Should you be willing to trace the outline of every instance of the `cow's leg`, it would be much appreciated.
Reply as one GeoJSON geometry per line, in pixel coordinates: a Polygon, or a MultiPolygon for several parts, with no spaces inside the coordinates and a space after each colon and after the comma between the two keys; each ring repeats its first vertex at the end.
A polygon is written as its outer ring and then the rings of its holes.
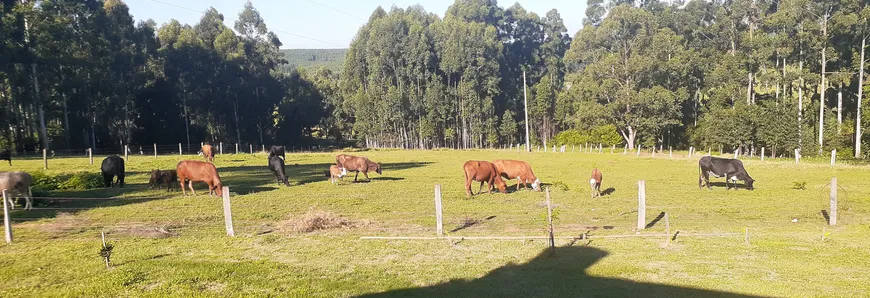
{"type": "Polygon", "coordinates": [[[180,183],[180,188],[182,189],[184,197],[185,195],[186,197],[186,187],[185,189],[184,179],[181,179],[179,183],[180,183]]]}
{"type": "Polygon", "coordinates": [[[473,195],[473,193],[471,189],[471,182],[472,180],[468,178],[466,178],[465,189],[466,187],[466,193],[467,197],[469,197],[473,195]]]}
{"type": "Polygon", "coordinates": [[[194,188],[192,186],[193,182],[194,181],[190,180],[188,186],[192,192],[195,197],[197,195],[194,188]]]}
{"type": "Polygon", "coordinates": [[[358,176],[359,172],[360,171],[356,171],[355,177],[354,179],[354,183],[358,182],[357,181],[358,176]]]}
{"type": "Polygon", "coordinates": [[[371,179],[367,176],[367,171],[363,171],[364,177],[365,175],[366,180],[370,182],[371,179]]]}
{"type": "Polygon", "coordinates": [[[482,192],[482,187],[484,183],[482,180],[480,183],[478,194],[481,194],[482,192]]]}

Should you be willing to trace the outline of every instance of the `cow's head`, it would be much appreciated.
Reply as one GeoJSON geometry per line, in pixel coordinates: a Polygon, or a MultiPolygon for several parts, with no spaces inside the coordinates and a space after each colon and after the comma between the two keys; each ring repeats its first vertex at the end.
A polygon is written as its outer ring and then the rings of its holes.
{"type": "Polygon", "coordinates": [[[496,176],[494,180],[495,180],[495,185],[496,187],[501,193],[506,194],[507,194],[507,188],[506,184],[503,179],[500,178],[502,177],[496,176]]]}
{"type": "Polygon", "coordinates": [[[379,164],[373,162],[368,165],[368,170],[370,171],[374,171],[380,175],[382,175],[382,170],[379,164]]]}
{"type": "Polygon", "coordinates": [[[748,176],[747,175],[745,180],[744,178],[744,180],[748,189],[750,190],[754,190],[754,186],[753,185],[755,180],[748,176]]]}
{"type": "Polygon", "coordinates": [[[532,188],[536,191],[540,191],[542,190],[541,187],[542,182],[538,179],[536,179],[532,184],[532,188]]]}

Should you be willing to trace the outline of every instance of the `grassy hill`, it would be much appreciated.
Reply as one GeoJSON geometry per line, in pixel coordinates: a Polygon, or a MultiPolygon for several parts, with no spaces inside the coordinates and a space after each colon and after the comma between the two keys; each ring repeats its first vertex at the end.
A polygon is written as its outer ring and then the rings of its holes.
{"type": "MultiPolygon", "coordinates": [[[[381,164],[384,175],[369,173],[372,182],[353,183],[353,173],[335,186],[324,175],[338,153],[288,153],[286,168],[292,187],[280,186],[265,164],[266,154],[217,155],[215,162],[224,185],[230,188],[235,237],[226,237],[221,199],[208,196],[204,184],[195,184],[199,196],[183,196],[179,190],[147,189],[149,170],[174,168],[180,159],[203,159],[195,155],[129,156],[125,188],[51,191],[46,195],[97,199],[37,200],[33,211],[12,210],[14,244],[0,243],[0,297],[57,296],[88,297],[237,296],[346,297],[375,294],[369,297],[701,297],[746,294],[782,297],[808,296],[861,297],[870,292],[865,269],[870,267],[870,246],[866,245],[870,218],[870,166],[828,165],[826,161],[807,160],[799,164],[787,159],[743,158],[757,190],[726,190],[720,177],[712,190],[698,188],[698,161],[681,152],[640,157],[618,153],[527,153],[487,150],[465,151],[378,151],[355,152],[381,164]],[[557,249],[551,252],[544,241],[461,239],[465,236],[545,236],[547,224],[543,192],[514,191],[515,180],[507,182],[511,194],[484,194],[466,198],[461,164],[467,160],[506,159],[526,159],[542,181],[551,187],[557,249]],[[442,184],[444,229],[452,240],[363,240],[361,236],[435,236],[433,187],[442,184]],[[835,175],[842,190],[838,225],[828,227],[821,211],[829,208],[827,182],[835,175]],[[637,180],[646,180],[647,229],[636,232],[637,180]],[[605,195],[591,200],[588,181],[593,166],[602,170],[605,195]],[[114,248],[110,270],[98,256],[102,231],[114,248]],[[330,229],[309,232],[298,229],[316,225],[330,229]],[[710,237],[697,236],[706,233],[737,233],[710,237]],[[618,235],[642,235],[646,237],[605,238],[618,235]],[[794,189],[795,182],[806,182],[805,189],[794,189]],[[749,228],[749,242],[744,244],[744,228],[749,228]],[[663,236],[669,227],[672,237],[663,236]]],[[[94,166],[85,158],[53,158],[45,171],[41,159],[15,160],[8,169],[59,176],[85,171],[98,174],[101,157],[95,156],[94,166]]]]}
{"type": "Polygon", "coordinates": [[[340,72],[345,56],[347,49],[282,49],[280,52],[285,60],[289,63],[281,68],[288,71],[298,67],[302,67],[307,69],[314,70],[325,67],[335,72],[340,72]]]}

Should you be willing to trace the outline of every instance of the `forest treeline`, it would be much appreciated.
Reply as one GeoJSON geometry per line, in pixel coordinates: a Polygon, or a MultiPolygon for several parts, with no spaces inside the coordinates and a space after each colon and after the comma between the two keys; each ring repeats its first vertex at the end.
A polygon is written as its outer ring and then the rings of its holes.
{"type": "MultiPolygon", "coordinates": [[[[587,142],[636,147],[708,148],[749,152],[766,146],[768,154],[822,154],[836,148],[842,156],[866,157],[862,112],[866,39],[870,28],[868,2],[855,0],[615,1],[588,0],[582,30],[568,33],[560,13],[554,9],[541,16],[516,4],[504,8],[494,0],[456,0],[441,17],[419,6],[376,8],[346,51],[341,71],[325,68],[313,71],[290,69],[278,50],[281,44],[249,2],[232,28],[224,27],[222,14],[210,8],[197,24],[134,22],[122,1],[40,1],[2,0],[0,103],[6,108],[4,142],[16,148],[38,145],[81,147],[104,144],[131,143],[176,143],[184,139],[249,143],[291,143],[322,139],[357,142],[360,146],[418,148],[484,148],[524,142],[526,124],[533,144],[583,144],[587,142]],[[525,119],[527,97],[528,124],[525,119]]],[[[585,12],[568,12],[574,18],[585,12]]]]}

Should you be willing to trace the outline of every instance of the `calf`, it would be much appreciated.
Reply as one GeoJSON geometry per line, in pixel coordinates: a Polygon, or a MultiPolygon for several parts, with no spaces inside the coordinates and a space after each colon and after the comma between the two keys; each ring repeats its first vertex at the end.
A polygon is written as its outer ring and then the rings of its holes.
{"type": "Polygon", "coordinates": [[[151,171],[151,177],[149,181],[149,188],[154,188],[158,187],[163,184],[167,184],[167,191],[170,191],[175,182],[177,182],[177,170],[168,170],[164,171],[156,170],[151,171]]]}
{"type": "Polygon", "coordinates": [[[600,188],[602,181],[602,175],[600,171],[596,168],[594,168],[592,172],[590,181],[589,181],[592,191],[592,197],[598,197],[601,195],[600,188]]]}
{"type": "Polygon", "coordinates": [[[370,170],[382,175],[382,171],[380,165],[371,161],[367,158],[341,154],[336,157],[336,165],[341,168],[345,168],[348,172],[352,171],[356,172],[354,182],[357,182],[358,175],[361,171],[369,182],[370,180],[367,174],[370,170]]]}
{"type": "Polygon", "coordinates": [[[290,187],[288,180],[287,176],[286,176],[284,167],[285,165],[284,160],[276,155],[270,155],[268,159],[268,166],[275,176],[279,184],[283,183],[286,186],[290,187]]]}
{"type": "Polygon", "coordinates": [[[283,146],[270,146],[268,150],[269,156],[279,156],[283,159],[286,160],[285,151],[285,147],[283,146]]]}
{"type": "Polygon", "coordinates": [[[178,181],[185,196],[186,192],[184,184],[185,181],[189,181],[188,186],[193,193],[194,196],[196,193],[192,186],[194,182],[205,182],[209,187],[209,194],[213,194],[217,196],[222,196],[222,183],[215,167],[212,163],[190,160],[186,160],[178,163],[176,168],[178,181]]]}
{"type": "Polygon", "coordinates": [[[730,188],[728,184],[730,179],[733,182],[740,180],[744,181],[749,191],[754,189],[753,184],[755,180],[750,177],[743,166],[742,161],[736,159],[716,158],[718,157],[704,156],[699,161],[700,174],[699,181],[699,188],[704,188],[702,183],[706,183],[707,189],[713,189],[709,181],[709,175],[726,178],[726,189],[730,188]]]}
{"type": "Polygon", "coordinates": [[[114,177],[117,177],[117,183],[122,189],[124,185],[125,171],[124,160],[118,156],[109,156],[104,159],[101,164],[101,170],[104,182],[105,187],[112,187],[114,177]]]}
{"type": "Polygon", "coordinates": [[[2,151],[0,151],[0,160],[7,160],[9,164],[9,166],[12,166],[11,159],[11,153],[10,149],[7,148],[2,151]]]}
{"type": "Polygon", "coordinates": [[[479,181],[480,183],[478,194],[481,194],[483,183],[488,182],[488,192],[492,193],[493,186],[497,187],[500,192],[507,193],[506,189],[506,185],[498,173],[498,171],[493,163],[485,161],[475,161],[471,160],[466,162],[463,166],[465,175],[465,184],[466,192],[469,197],[473,195],[471,188],[472,181],[479,181]]]}
{"type": "MultiPolygon", "coordinates": [[[[25,206],[25,210],[32,210],[32,194],[30,188],[32,181],[31,175],[25,172],[2,172],[0,175],[0,191],[5,190],[7,191],[8,205],[9,204],[13,210],[14,206],[12,199],[13,195],[22,196],[24,197],[26,202],[25,206]]],[[[6,204],[7,202],[3,200],[3,204],[6,204]]]]}
{"type": "Polygon", "coordinates": [[[508,180],[516,178],[518,181],[516,186],[518,191],[522,187],[527,187],[526,183],[531,183],[532,189],[537,191],[541,191],[541,181],[536,177],[528,163],[524,161],[514,160],[494,160],[492,163],[496,168],[500,176],[508,180]]]}
{"type": "Polygon", "coordinates": [[[213,163],[214,161],[214,155],[213,146],[209,145],[210,144],[206,144],[201,147],[201,151],[203,156],[205,160],[213,163]]]}
{"type": "Polygon", "coordinates": [[[335,165],[331,165],[329,173],[330,181],[334,184],[338,182],[338,180],[347,175],[347,169],[339,167],[340,166],[335,165]]]}

